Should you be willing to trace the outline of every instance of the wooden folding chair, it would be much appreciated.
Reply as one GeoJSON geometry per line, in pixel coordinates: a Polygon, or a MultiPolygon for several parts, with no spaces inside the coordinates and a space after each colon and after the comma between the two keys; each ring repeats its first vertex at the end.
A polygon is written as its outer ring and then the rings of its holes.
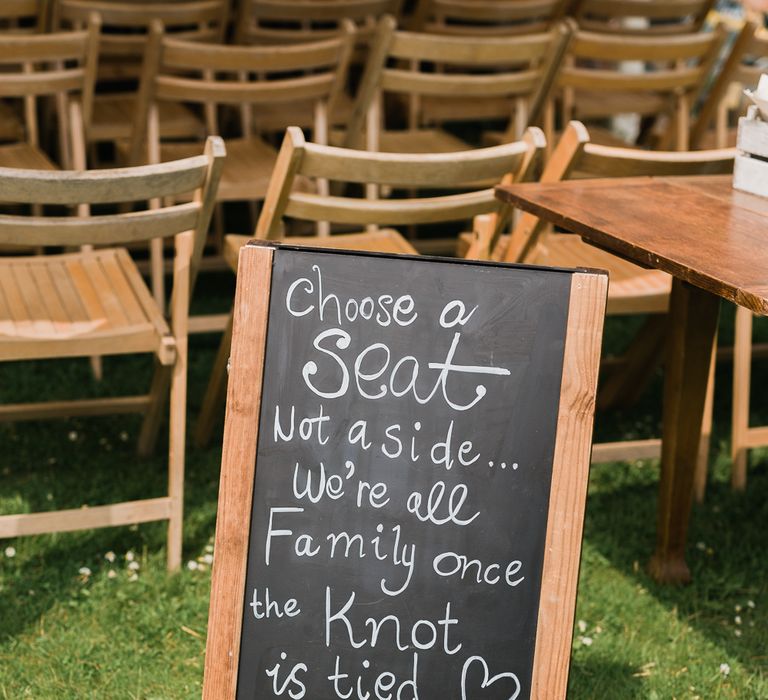
{"type": "Polygon", "coordinates": [[[379,28],[359,91],[357,102],[344,142],[347,147],[359,147],[367,124],[366,145],[368,150],[385,152],[442,153],[470,149],[469,144],[440,127],[441,123],[505,117],[509,124],[504,141],[520,139],[528,125],[536,123],[548,96],[570,36],[568,24],[560,24],[549,32],[511,37],[464,37],[397,31],[393,17],[384,17],[379,24],[379,28]],[[402,97],[408,113],[406,130],[396,130],[385,123],[382,98],[402,97]]]}
{"type": "Polygon", "coordinates": [[[416,31],[464,36],[474,35],[485,36],[505,36],[538,33],[550,30],[556,22],[562,18],[567,11],[570,0],[420,0],[415,11],[412,28],[416,31]]]}
{"type": "Polygon", "coordinates": [[[171,197],[193,191],[192,201],[160,208],[90,216],[0,216],[0,242],[41,246],[101,246],[73,253],[0,258],[0,360],[7,361],[144,353],[155,355],[156,369],[149,394],[140,396],[6,405],[0,405],[0,421],[121,413],[139,413],[145,415],[137,449],[142,456],[153,450],[170,385],[169,487],[167,496],[72,510],[0,516],[0,538],[163,520],[168,520],[168,569],[178,569],[181,559],[184,476],[188,306],[212,210],[224,155],[223,143],[217,138],[210,138],[202,155],[173,163],[124,169],[91,171],[53,171],[0,168],[0,196],[4,202],[71,206],[113,203],[144,203],[153,197],[171,197]],[[139,272],[125,249],[105,246],[174,235],[176,248],[169,322],[153,300],[139,272]]]}
{"type": "Polygon", "coordinates": [[[583,30],[616,34],[629,34],[649,36],[660,36],[699,32],[709,12],[715,4],[715,0],[574,0],[571,12],[583,30]]]}
{"type": "MultiPolygon", "coordinates": [[[[89,144],[111,143],[130,138],[136,98],[136,86],[141,70],[142,58],[147,50],[148,28],[153,21],[162,21],[166,31],[190,41],[222,42],[226,28],[228,7],[228,0],[190,0],[178,2],[143,3],[103,0],[58,0],[55,6],[53,21],[55,27],[81,29],[91,13],[96,12],[100,15],[103,31],[99,50],[98,93],[94,100],[92,115],[86,136],[89,144]]],[[[205,128],[199,116],[183,105],[171,101],[159,106],[158,123],[162,136],[184,138],[204,138],[205,128]]]]}
{"type": "MultiPolygon", "coordinates": [[[[586,120],[601,119],[622,114],[636,114],[646,118],[671,120],[675,127],[663,129],[660,139],[665,148],[668,132],[676,150],[688,150],[691,110],[714,66],[725,38],[725,31],[719,26],[714,32],[663,36],[635,36],[602,34],[580,30],[574,34],[557,81],[558,93],[562,106],[562,124],[572,119],[586,120]],[[643,65],[643,71],[636,73],[628,73],[623,65],[627,60],[643,65]]],[[[550,137],[554,120],[553,103],[548,106],[545,132],[550,137]]],[[[597,134],[610,145],[617,145],[618,139],[593,130],[593,139],[597,134]]]]}
{"type": "MultiPolygon", "coordinates": [[[[153,23],[143,71],[129,155],[130,163],[157,163],[186,157],[200,149],[200,142],[164,139],[159,130],[159,105],[165,102],[201,105],[205,112],[206,129],[209,134],[220,133],[218,107],[224,106],[241,109],[241,137],[227,139],[228,155],[217,194],[217,202],[244,201],[251,203],[254,216],[256,203],[264,198],[278,152],[265,138],[268,134],[249,118],[257,115],[261,105],[278,105],[285,110],[292,104],[311,100],[314,107],[314,137],[321,142],[327,139],[327,114],[343,87],[351,47],[352,31],[347,25],[340,35],[317,42],[275,47],[204,44],[165,36],[161,24],[153,23]]],[[[153,251],[153,288],[157,298],[162,299],[162,251],[155,247],[153,251]]],[[[216,254],[221,252],[222,219],[220,212],[216,219],[217,237],[213,242],[216,254]]],[[[212,318],[213,326],[197,324],[196,330],[222,330],[219,319],[212,318]]]]}
{"type": "Polygon", "coordinates": [[[83,167],[84,160],[83,139],[92,108],[99,39],[98,16],[92,15],[86,28],[80,31],[61,32],[44,34],[3,34],[0,43],[0,97],[19,100],[23,114],[23,131],[8,143],[0,145],[0,167],[44,169],[54,169],[58,166],[41,147],[42,127],[38,120],[38,108],[41,100],[47,98],[54,101],[59,147],[59,162],[64,167],[83,167]]]}
{"type": "MultiPolygon", "coordinates": [[[[282,0],[241,0],[234,37],[236,43],[259,46],[314,42],[334,37],[343,31],[353,28],[355,49],[349,59],[355,74],[366,59],[378,19],[385,14],[397,14],[402,0],[309,0],[287,3],[282,0]]],[[[254,116],[261,129],[282,132],[288,124],[310,130],[314,125],[314,107],[311,100],[303,103],[293,103],[289,105],[261,105],[254,116]]],[[[351,116],[354,105],[353,75],[349,77],[343,90],[339,92],[328,115],[329,127],[345,128],[351,116]]]]}
{"type": "MultiPolygon", "coordinates": [[[[283,237],[287,219],[340,224],[344,226],[374,227],[368,236],[382,236],[380,226],[401,226],[471,220],[479,215],[498,210],[500,203],[494,198],[493,188],[466,183],[494,182],[511,173],[517,181],[528,180],[535,176],[545,145],[541,130],[530,128],[522,140],[501,146],[449,154],[409,154],[375,153],[332,147],[306,142],[300,129],[291,126],[287,131],[254,235],[258,238],[271,239],[283,237]],[[403,199],[374,200],[358,197],[303,192],[296,190],[295,181],[300,177],[364,185],[450,190],[463,189],[462,193],[439,196],[414,196],[403,199]]],[[[202,447],[210,442],[215,421],[223,405],[226,386],[226,365],[229,351],[231,328],[231,320],[219,349],[196,428],[195,443],[202,447]]],[[[235,270],[236,252],[248,240],[247,236],[227,236],[228,259],[235,270]]],[[[319,239],[332,246],[335,236],[319,239]]],[[[359,235],[354,247],[360,249],[362,242],[359,235]]]]}
{"type": "MultiPolygon", "coordinates": [[[[656,270],[647,270],[583,242],[578,236],[548,232],[544,223],[532,214],[522,213],[509,238],[501,237],[497,243],[490,243],[495,258],[507,261],[570,267],[575,266],[606,269],[611,273],[607,309],[608,315],[629,314],[648,314],[645,330],[640,335],[645,342],[632,344],[619,370],[601,386],[599,402],[609,404],[620,398],[632,400],[645,385],[647,376],[656,365],[660,355],[671,288],[671,276],[656,270]]],[[[579,122],[570,122],[542,174],[541,182],[555,182],[576,177],[583,178],[724,174],[732,172],[735,153],[733,149],[690,152],[656,152],[592,144],[587,129],[579,122]]],[[[596,444],[593,449],[593,462],[659,457],[661,440],[652,439],[596,444]]],[[[702,445],[701,460],[705,469],[711,422],[707,423],[702,445]]],[[[711,421],[711,392],[708,410],[711,421]]]]}

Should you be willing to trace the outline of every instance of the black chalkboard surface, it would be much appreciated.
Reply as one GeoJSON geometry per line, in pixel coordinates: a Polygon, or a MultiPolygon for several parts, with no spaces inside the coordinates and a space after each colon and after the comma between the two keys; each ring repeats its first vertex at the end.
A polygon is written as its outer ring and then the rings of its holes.
{"type": "MultiPolygon", "coordinates": [[[[541,646],[552,621],[542,617],[542,597],[551,568],[545,556],[558,548],[551,518],[557,518],[561,537],[578,537],[565,565],[571,579],[577,570],[592,414],[580,454],[562,435],[564,390],[592,401],[605,295],[605,276],[597,273],[281,247],[248,247],[245,254],[260,258],[261,285],[253,285],[264,309],[254,316],[252,305],[235,322],[206,672],[206,693],[209,697],[414,700],[554,697],[540,694],[546,661],[541,646]],[[228,548],[222,520],[228,464],[235,450],[238,472],[241,528],[236,558],[228,548]],[[589,307],[592,373],[584,383],[564,372],[569,357],[586,358],[573,333],[574,310],[589,307]],[[258,394],[251,435],[228,431],[234,414],[258,394]],[[560,496],[573,512],[552,507],[560,466],[582,476],[560,496]],[[228,648],[227,694],[215,678],[219,637],[228,648]],[[255,366],[250,379],[236,370],[239,350],[255,366]],[[218,620],[216,595],[226,601],[227,624],[218,620]],[[251,334],[261,324],[256,344],[238,341],[251,334]]],[[[569,649],[576,580],[553,609],[565,611],[569,649]]],[[[239,288],[237,306],[249,303],[239,288]]]]}

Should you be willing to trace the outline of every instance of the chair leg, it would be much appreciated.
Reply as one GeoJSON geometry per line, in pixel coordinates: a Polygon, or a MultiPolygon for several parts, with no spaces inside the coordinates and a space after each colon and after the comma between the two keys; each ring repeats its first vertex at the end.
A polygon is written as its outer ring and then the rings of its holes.
{"type": "Polygon", "coordinates": [[[213,217],[213,229],[214,237],[213,241],[215,250],[219,251],[223,250],[223,243],[225,227],[223,204],[219,202],[214,206],[213,217]]]}
{"type": "Polygon", "coordinates": [[[103,361],[101,356],[91,356],[89,360],[92,373],[97,382],[103,380],[103,361]]]}
{"type": "Polygon", "coordinates": [[[138,441],[137,451],[140,457],[148,457],[153,451],[157,440],[162,414],[168,394],[168,389],[171,379],[172,367],[162,365],[156,361],[155,369],[149,394],[149,406],[144,418],[138,441]]]}
{"type": "Polygon", "coordinates": [[[731,480],[733,490],[744,490],[746,486],[748,449],[746,445],[749,425],[750,381],[751,376],[752,312],[742,307],[736,307],[734,350],[733,392],[732,423],[732,440],[731,453],[733,462],[731,480]]]}
{"type": "Polygon", "coordinates": [[[169,571],[179,570],[181,563],[183,531],[184,481],[187,381],[187,350],[186,340],[177,346],[177,358],[172,371],[170,393],[169,428],[169,460],[168,464],[169,474],[168,489],[171,502],[171,510],[168,527],[167,567],[169,571]]]}
{"type": "Polygon", "coordinates": [[[232,313],[230,313],[224,333],[221,340],[196,425],[194,439],[195,446],[201,449],[205,448],[210,444],[216,420],[225,403],[227,382],[227,366],[230,350],[232,331],[232,313]]]}
{"type": "Polygon", "coordinates": [[[694,479],[694,493],[696,502],[702,503],[705,495],[709,460],[709,453],[713,421],[714,392],[717,349],[717,338],[715,338],[709,372],[703,413],[701,437],[694,479]]]}
{"type": "Polygon", "coordinates": [[[628,406],[638,399],[654,371],[663,358],[663,352],[668,320],[666,314],[651,314],[632,340],[624,356],[624,361],[619,368],[606,378],[598,392],[597,405],[601,410],[616,406],[628,406]]]}

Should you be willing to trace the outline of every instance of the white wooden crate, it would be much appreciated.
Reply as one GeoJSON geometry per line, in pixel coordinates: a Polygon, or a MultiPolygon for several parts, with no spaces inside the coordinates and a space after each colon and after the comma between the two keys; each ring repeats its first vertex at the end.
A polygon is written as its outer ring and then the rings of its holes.
{"type": "Polygon", "coordinates": [[[733,188],[761,196],[768,197],[768,122],[761,120],[757,106],[752,105],[749,109],[746,117],[739,118],[737,141],[738,152],[735,159],[733,183],[733,188]]]}

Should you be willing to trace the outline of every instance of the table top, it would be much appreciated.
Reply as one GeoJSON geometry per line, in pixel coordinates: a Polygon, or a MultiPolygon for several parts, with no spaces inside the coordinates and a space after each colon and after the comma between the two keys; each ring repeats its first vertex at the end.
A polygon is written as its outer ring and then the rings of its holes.
{"type": "Polygon", "coordinates": [[[496,196],[578,235],[589,242],[641,265],[662,270],[691,284],[741,305],[759,314],[768,315],[768,199],[733,190],[731,176],[699,176],[695,177],[649,177],[579,180],[559,182],[504,185],[496,188],[496,196]]]}

